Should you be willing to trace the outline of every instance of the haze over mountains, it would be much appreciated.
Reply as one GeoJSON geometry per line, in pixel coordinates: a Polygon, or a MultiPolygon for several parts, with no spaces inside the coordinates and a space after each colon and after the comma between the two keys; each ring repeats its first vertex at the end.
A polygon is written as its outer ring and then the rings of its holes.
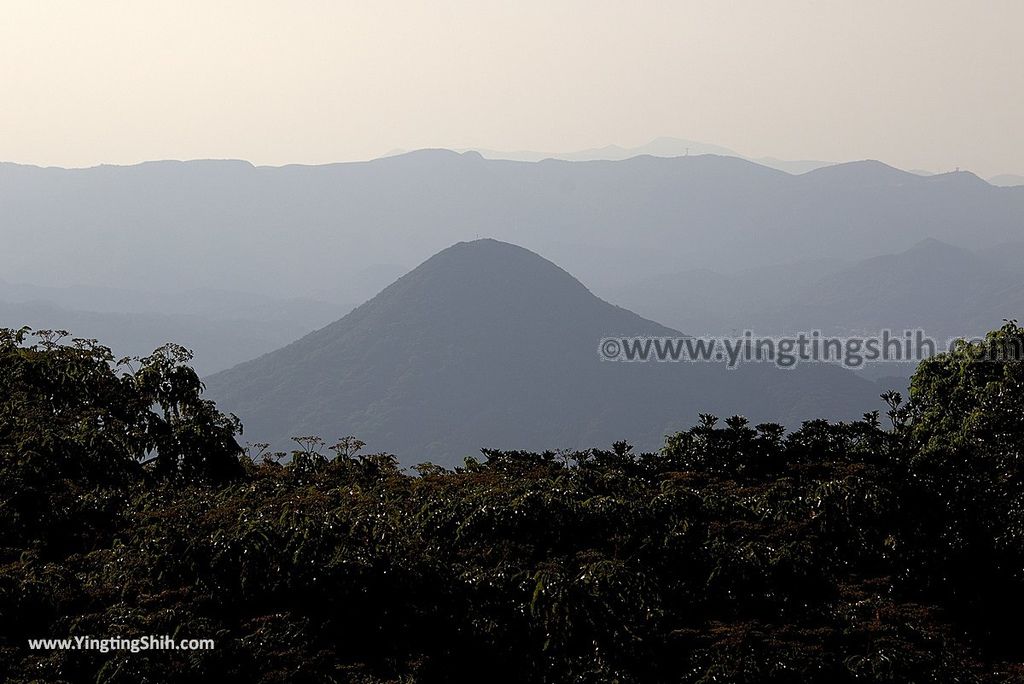
{"type": "Polygon", "coordinates": [[[488,159],[502,159],[520,161],[542,161],[546,159],[553,159],[569,161],[618,161],[638,156],[675,157],[706,154],[742,158],[772,168],[795,174],[803,173],[835,163],[818,160],[784,160],[771,157],[750,158],[725,147],[686,139],[667,137],[658,137],[646,144],[636,147],[622,147],[618,145],[612,145],[573,152],[556,152],[548,153],[528,151],[504,151],[476,148],[475,150],[488,159]]]}
{"type": "MultiPolygon", "coordinates": [[[[202,373],[218,371],[281,346],[340,317],[431,254],[457,241],[494,236],[541,252],[581,277],[595,292],[651,318],[689,332],[729,332],[734,329],[867,328],[903,320],[954,333],[984,331],[1015,312],[1020,279],[1014,265],[1024,260],[1024,187],[998,188],[966,172],[924,177],[875,162],[840,163],[796,176],[730,156],[731,150],[661,138],[640,151],[668,155],[691,148],[689,157],[631,157],[617,161],[501,161],[441,150],[427,150],[361,163],[271,168],[230,161],[165,162],[74,170],[0,164],[0,221],[6,238],[0,269],[0,325],[60,328],[107,341],[121,354],[144,354],[168,339],[195,348],[202,373]],[[980,262],[951,265],[935,252],[914,271],[927,280],[942,270],[947,280],[929,287],[899,269],[888,275],[873,272],[870,259],[915,250],[920,241],[934,238],[1000,264],[992,270],[980,262]],[[986,289],[1003,293],[996,300],[979,294],[986,289]]],[[[576,157],[628,156],[637,150],[607,149],[582,152],[576,157]]]]}
{"type": "Polygon", "coordinates": [[[215,372],[273,350],[333,320],[337,315],[338,305],[310,299],[277,300],[254,294],[209,290],[160,293],[91,287],[50,287],[0,282],[0,327],[19,327],[27,325],[36,329],[56,329],[69,331],[75,337],[97,339],[110,346],[118,356],[147,355],[168,341],[180,344],[195,352],[194,367],[202,374],[215,372]]]}
{"type": "Polygon", "coordinates": [[[749,329],[762,333],[790,333],[817,329],[832,334],[875,332],[885,329],[923,328],[935,337],[976,336],[1007,318],[1024,318],[1024,242],[1003,244],[986,250],[972,251],[929,238],[902,252],[851,262],[837,259],[803,261],[727,274],[703,269],[649,277],[613,291],[613,298],[628,308],[681,329],[719,335],[749,329]]]}
{"type": "MultiPolygon", "coordinates": [[[[590,446],[624,438],[652,448],[665,432],[691,424],[698,412],[746,413],[753,421],[856,417],[876,406],[879,390],[905,387],[905,376],[876,383],[839,368],[814,367],[785,372],[759,365],[732,371],[713,365],[599,363],[596,341],[605,335],[823,331],[841,334],[922,327],[935,337],[979,334],[1024,310],[1024,187],[996,187],[967,172],[922,176],[870,161],[831,165],[794,175],[686,141],[655,140],[640,157],[622,149],[586,150],[574,161],[487,160],[478,153],[427,150],[360,163],[270,168],[232,161],[164,162],[73,170],[0,164],[0,215],[9,247],[0,254],[0,325],[61,328],[109,343],[118,355],[143,354],[170,340],[195,349],[198,371],[211,376],[210,393],[245,419],[248,439],[287,448],[289,437],[317,433],[329,439],[347,433],[411,459],[456,460],[485,446],[535,448],[590,446]],[[567,273],[529,250],[544,254],[624,310],[600,300],[567,273]],[[695,147],[689,156],[671,157],[681,144],[695,147]],[[411,274],[401,274],[438,251],[411,274]]],[[[879,365],[862,376],[899,376],[909,369],[879,365]]]]}
{"type": "Polygon", "coordinates": [[[739,270],[810,259],[859,259],[905,250],[929,236],[962,247],[982,248],[1019,240],[1024,222],[1024,187],[997,188],[966,172],[923,177],[874,162],[855,162],[792,175],[732,157],[705,155],[669,158],[637,157],[620,161],[567,162],[554,160],[532,163],[483,159],[479,154],[428,150],[368,162],[319,166],[255,167],[244,162],[157,162],[131,166],[70,170],[0,165],[0,208],[9,247],[0,254],[0,274],[6,281],[55,285],[99,285],[136,290],[173,291],[186,281],[190,288],[254,292],[277,298],[333,296],[351,303],[367,268],[379,263],[410,267],[454,242],[482,237],[503,239],[543,253],[581,277],[600,294],[636,280],[638,275],[676,272],[688,269],[739,270]]]}
{"type": "MultiPolygon", "coordinates": [[[[675,157],[707,154],[740,158],[792,174],[801,174],[823,167],[835,165],[835,161],[781,159],[774,157],[753,157],[741,154],[729,148],[687,139],[662,136],[654,139],[646,144],[635,147],[625,147],[614,145],[569,152],[505,151],[481,148],[472,148],[488,159],[503,159],[521,161],[538,161],[553,159],[570,161],[621,160],[644,155],[660,157],[675,157]]],[[[990,184],[1001,186],[1024,185],[1024,176],[1012,174],[1001,174],[987,179],[990,184]]],[[[912,174],[928,176],[935,175],[935,171],[909,169],[912,174]]]]}
{"type": "Polygon", "coordinates": [[[1013,174],[1001,174],[988,179],[991,184],[998,186],[1005,187],[1024,186],[1024,176],[1013,174]]]}
{"type": "Polygon", "coordinates": [[[245,439],[286,448],[290,437],[314,434],[330,439],[352,434],[368,442],[371,449],[392,451],[410,463],[428,459],[451,466],[484,447],[536,449],[585,447],[627,438],[642,448],[655,448],[665,434],[695,423],[698,412],[742,413],[752,420],[792,423],[809,417],[854,418],[878,405],[879,386],[835,366],[802,367],[788,372],[759,364],[728,371],[723,364],[654,363],[628,364],[601,361],[596,350],[600,337],[620,335],[677,335],[675,331],[599,299],[565,271],[527,249],[486,239],[461,243],[440,252],[344,318],[280,350],[208,378],[208,393],[223,408],[237,413],[246,425],[245,439]]]}

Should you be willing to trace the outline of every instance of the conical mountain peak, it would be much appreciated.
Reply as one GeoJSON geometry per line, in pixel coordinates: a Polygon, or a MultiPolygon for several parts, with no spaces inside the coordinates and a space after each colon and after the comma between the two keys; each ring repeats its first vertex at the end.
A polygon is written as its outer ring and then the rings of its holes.
{"type": "MultiPolygon", "coordinates": [[[[375,449],[396,452],[407,464],[428,460],[451,465],[483,448],[586,448],[628,438],[642,448],[656,448],[663,435],[682,427],[700,411],[737,410],[754,419],[787,419],[793,416],[775,414],[781,404],[805,418],[808,411],[823,410],[821,392],[804,392],[808,373],[773,373],[769,367],[730,371],[715,363],[630,364],[601,361],[598,342],[604,337],[675,336],[679,333],[598,298],[566,271],[529,250],[492,239],[458,243],[438,253],[342,319],[283,348],[206,379],[210,395],[246,423],[245,438],[287,449],[291,436],[316,434],[328,439],[354,434],[375,449]],[[806,397],[812,406],[793,401],[793,396],[806,397]],[[776,399],[779,389],[788,398],[784,405],[776,399]]],[[[826,417],[857,415],[876,392],[872,386],[839,369],[820,370],[822,387],[852,384],[848,392],[832,391],[858,412],[824,408],[826,417]]]]}

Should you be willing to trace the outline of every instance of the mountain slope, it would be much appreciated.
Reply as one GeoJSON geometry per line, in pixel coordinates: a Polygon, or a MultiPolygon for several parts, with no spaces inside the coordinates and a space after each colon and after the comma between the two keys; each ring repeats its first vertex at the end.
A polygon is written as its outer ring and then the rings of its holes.
{"type": "Polygon", "coordinates": [[[643,363],[633,364],[601,362],[597,352],[598,339],[605,336],[672,335],[676,332],[598,299],[568,273],[530,251],[490,239],[458,244],[442,251],[342,319],[282,349],[207,379],[209,396],[244,420],[248,442],[267,441],[286,449],[289,437],[316,433],[328,440],[352,433],[377,450],[391,450],[410,463],[429,459],[450,465],[484,447],[545,449],[590,447],[625,438],[644,448],[656,448],[665,434],[693,423],[698,412],[741,413],[756,421],[772,419],[788,422],[814,417],[854,417],[876,405],[877,387],[833,366],[782,371],[755,365],[730,372],[718,364],[643,363]]]}
{"type": "Polygon", "coordinates": [[[1024,275],[1003,265],[986,253],[977,253],[928,238],[906,251],[865,260],[825,277],[809,286],[776,312],[767,314],[762,327],[772,324],[773,329],[869,330],[922,328],[934,336],[980,336],[999,325],[1003,319],[1024,316],[1024,275]]]}
{"type": "Polygon", "coordinates": [[[633,311],[692,334],[734,334],[753,327],[762,320],[761,312],[777,308],[779,303],[801,295],[810,284],[849,266],[846,262],[830,259],[790,262],[776,266],[748,269],[734,273],[721,273],[707,269],[700,269],[646,277],[610,292],[611,298],[633,311]]]}
{"type": "Polygon", "coordinates": [[[1024,243],[1004,243],[992,248],[972,251],[929,238],[904,251],[846,263],[835,260],[806,261],[727,274],[707,270],[682,272],[645,278],[630,286],[613,291],[614,298],[632,310],[695,333],[723,333],[750,329],[763,334],[818,330],[834,333],[922,328],[935,337],[978,336],[999,325],[1004,318],[1024,317],[1024,243]]]}

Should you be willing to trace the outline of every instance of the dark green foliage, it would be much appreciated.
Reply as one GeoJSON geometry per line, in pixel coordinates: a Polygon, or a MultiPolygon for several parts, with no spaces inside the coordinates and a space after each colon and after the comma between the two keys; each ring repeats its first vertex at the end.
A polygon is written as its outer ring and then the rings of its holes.
{"type": "MultiPolygon", "coordinates": [[[[982,362],[968,346],[920,367],[909,403],[888,395],[891,426],[883,426],[876,411],[852,423],[809,422],[791,435],[774,425],[703,416],[695,428],[670,436],[661,452],[637,454],[624,442],[605,450],[536,453],[491,451],[453,471],[426,464],[409,474],[389,455],[362,455],[363,443],[348,437],[327,450],[320,439],[303,437],[287,464],[260,454],[233,457],[233,424],[197,398],[200,386],[173,348],[122,375],[96,345],[28,347],[15,333],[6,338],[0,430],[3,530],[0,564],[0,678],[7,681],[224,682],[536,681],[559,682],[1004,682],[1022,674],[1016,617],[1024,603],[1024,500],[1016,457],[1024,440],[1020,361],[982,362]],[[215,638],[213,652],[27,651],[27,637],[77,635],[132,637],[151,634],[215,638]],[[138,460],[156,448],[155,468],[139,467],[138,460]]],[[[993,339],[1022,335],[1009,323],[993,339]]]]}
{"type": "Polygon", "coordinates": [[[170,344],[146,358],[115,360],[109,349],[91,340],[75,340],[69,345],[59,343],[67,332],[0,329],[0,512],[0,547],[18,546],[60,555],[79,544],[90,545],[90,535],[109,533],[113,517],[122,514],[130,486],[142,481],[142,461],[149,459],[152,475],[179,480],[210,479],[221,481],[242,474],[237,459],[240,450],[233,436],[241,429],[236,419],[222,415],[211,402],[201,399],[201,380],[187,364],[191,357],[188,351],[170,344]],[[35,345],[26,341],[35,336],[35,345]]]}

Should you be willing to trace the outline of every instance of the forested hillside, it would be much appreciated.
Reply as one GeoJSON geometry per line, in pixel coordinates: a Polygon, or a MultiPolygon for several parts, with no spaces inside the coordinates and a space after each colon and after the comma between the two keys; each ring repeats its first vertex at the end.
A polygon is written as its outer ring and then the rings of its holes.
{"type": "Polygon", "coordinates": [[[171,346],[146,359],[117,364],[105,349],[90,343],[65,344],[52,334],[5,331],[0,340],[0,678],[9,682],[270,682],[537,681],[561,682],[1006,681],[1023,675],[1017,619],[1024,604],[1024,486],[1019,444],[1024,437],[1024,330],[1011,323],[989,335],[989,347],[967,345],[919,366],[908,402],[888,394],[882,409],[849,423],[810,422],[791,434],[776,426],[702,415],[694,427],[670,436],[656,453],[636,453],[625,442],[589,451],[536,453],[491,451],[450,470],[427,464],[408,472],[352,437],[329,448],[314,438],[303,439],[289,462],[238,449],[238,423],[204,400],[185,351],[171,346]],[[216,639],[215,651],[28,651],[27,638],[78,635],[130,637],[149,634],[216,639]]]}
{"type": "MultiPolygon", "coordinates": [[[[224,409],[238,414],[247,425],[246,439],[286,449],[295,435],[317,434],[329,439],[353,432],[377,448],[399,454],[406,466],[425,458],[450,467],[484,447],[527,449],[582,448],[628,438],[641,449],[656,449],[666,434],[700,412],[742,413],[754,421],[773,420],[793,427],[808,418],[854,419],[879,392],[878,386],[839,366],[812,363],[784,371],[765,363],[749,363],[730,371],[721,363],[605,363],[596,351],[599,340],[606,336],[674,336],[680,333],[594,296],[579,280],[541,256],[510,243],[483,239],[459,243],[439,252],[343,318],[280,349],[207,378],[210,395],[224,409]]],[[[905,389],[905,382],[883,388],[905,389]]]]}

